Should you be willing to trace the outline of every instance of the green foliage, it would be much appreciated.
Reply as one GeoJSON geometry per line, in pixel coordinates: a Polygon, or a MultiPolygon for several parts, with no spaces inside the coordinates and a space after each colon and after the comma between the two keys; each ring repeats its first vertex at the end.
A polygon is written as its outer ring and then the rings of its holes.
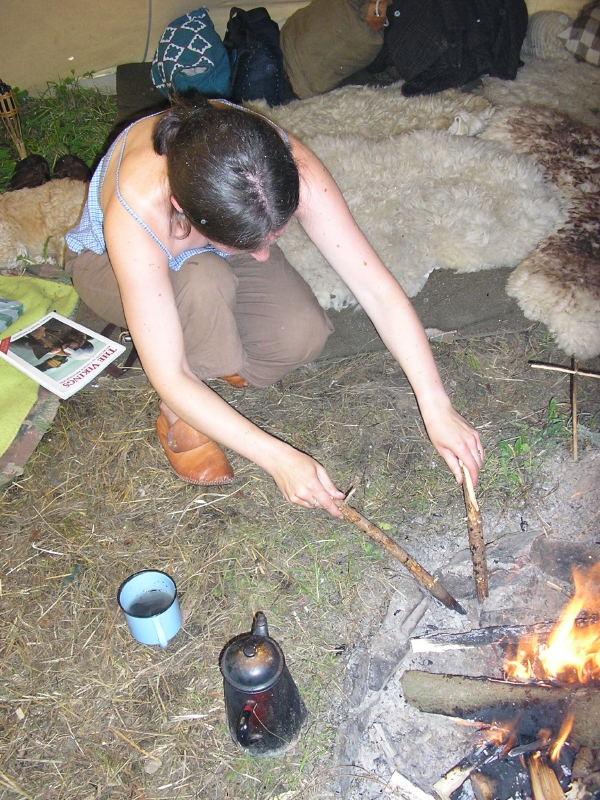
{"type": "MultiPolygon", "coordinates": [[[[25,91],[13,88],[18,109],[23,139],[28,154],[44,155],[52,170],[57,158],[68,153],[79,156],[90,166],[94,165],[103,150],[106,139],[114,123],[116,115],[116,98],[102,93],[95,88],[82,86],[79,78],[71,77],[47,83],[47,89],[38,97],[32,97],[25,91]]],[[[6,190],[19,155],[6,129],[3,125],[0,131],[0,191],[6,190]]]]}
{"type": "Polygon", "coordinates": [[[546,423],[540,434],[538,442],[544,439],[549,440],[557,440],[566,438],[570,433],[567,427],[568,417],[559,413],[556,401],[553,397],[549,404],[546,421],[546,423]]]}
{"type": "Polygon", "coordinates": [[[571,434],[567,426],[569,420],[568,416],[561,413],[558,408],[556,400],[552,397],[547,410],[545,420],[541,428],[537,428],[520,424],[521,433],[513,439],[508,439],[497,442],[497,451],[495,456],[486,467],[490,478],[496,479],[500,476],[508,487],[521,488],[533,471],[535,458],[540,456],[545,451],[555,449],[571,434]]]}
{"type": "Polygon", "coordinates": [[[499,454],[498,458],[502,475],[507,483],[511,485],[521,486],[523,481],[522,472],[523,467],[529,467],[531,464],[531,447],[522,434],[512,441],[507,440],[498,442],[498,448],[499,454]]]}
{"type": "Polygon", "coordinates": [[[469,354],[468,359],[471,369],[475,372],[481,372],[481,366],[477,357],[473,354],[469,354]]]}

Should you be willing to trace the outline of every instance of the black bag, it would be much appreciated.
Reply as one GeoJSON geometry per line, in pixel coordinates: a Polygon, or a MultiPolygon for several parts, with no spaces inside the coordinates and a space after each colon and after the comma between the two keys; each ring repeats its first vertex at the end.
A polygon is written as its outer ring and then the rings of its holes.
{"type": "Polygon", "coordinates": [[[260,99],[265,99],[270,106],[282,104],[285,98],[285,88],[283,64],[283,55],[280,45],[279,26],[270,17],[266,9],[262,7],[247,11],[233,6],[230,12],[230,16],[223,44],[228,52],[232,71],[230,99],[236,102],[260,99]]]}
{"type": "Polygon", "coordinates": [[[402,93],[406,96],[435,93],[453,87],[460,87],[484,75],[488,75],[506,80],[514,80],[521,62],[520,51],[527,31],[528,15],[525,0],[391,0],[387,9],[388,26],[384,29],[385,53],[389,63],[394,66],[403,80],[402,93]]]}

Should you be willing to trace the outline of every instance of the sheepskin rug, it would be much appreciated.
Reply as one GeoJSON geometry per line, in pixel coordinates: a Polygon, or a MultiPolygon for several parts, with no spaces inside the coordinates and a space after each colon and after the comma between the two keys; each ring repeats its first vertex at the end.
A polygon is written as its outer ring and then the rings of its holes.
{"type": "Polygon", "coordinates": [[[21,257],[34,260],[42,259],[62,264],[64,259],[66,232],[76,224],[79,219],[87,193],[88,184],[78,180],[64,179],[56,179],[34,188],[25,188],[0,194],[0,270],[13,268],[21,257]]]}
{"type": "Polygon", "coordinates": [[[351,86],[340,88],[328,93],[285,105],[271,108],[263,101],[254,101],[247,105],[275,121],[287,131],[302,140],[320,134],[332,135],[353,134],[380,141],[394,135],[422,129],[445,130],[452,134],[474,136],[484,130],[494,113],[494,107],[490,100],[453,89],[435,95],[406,98],[402,95],[399,82],[385,87],[351,86]]]}
{"type": "Polygon", "coordinates": [[[600,127],[600,76],[598,67],[578,60],[571,56],[567,59],[541,59],[521,54],[524,65],[519,69],[515,81],[506,81],[496,78],[485,77],[477,94],[492,104],[494,108],[501,109],[525,105],[541,106],[567,113],[572,118],[592,127],[600,127]]]}
{"type": "MultiPolygon", "coordinates": [[[[566,220],[564,203],[532,159],[510,152],[500,144],[480,141],[471,134],[484,130],[493,117],[493,108],[480,98],[454,91],[426,97],[404,98],[398,86],[384,88],[350,87],[274,109],[260,108],[285,129],[297,135],[319,156],[337,181],[354,216],[376,250],[410,297],[418,294],[436,267],[466,272],[516,265],[566,220]]],[[[295,221],[281,240],[281,246],[291,263],[309,283],[323,308],[339,310],[356,304],[356,300],[295,221]]]]}
{"type": "Polygon", "coordinates": [[[600,130],[586,126],[557,111],[536,107],[519,107],[498,112],[484,136],[488,139],[503,143],[517,153],[532,155],[569,205],[567,222],[535,248],[509,277],[506,288],[508,295],[516,299],[524,314],[530,319],[543,322],[553,334],[558,344],[568,354],[584,360],[600,354],[600,130]]]}

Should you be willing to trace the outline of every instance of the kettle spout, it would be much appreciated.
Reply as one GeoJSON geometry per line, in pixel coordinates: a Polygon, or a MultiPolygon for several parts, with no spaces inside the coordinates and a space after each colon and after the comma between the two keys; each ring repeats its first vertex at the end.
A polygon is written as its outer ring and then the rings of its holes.
{"type": "Polygon", "coordinates": [[[252,626],[251,632],[254,635],[262,636],[268,639],[269,635],[266,616],[262,611],[258,611],[255,615],[252,626]]]}

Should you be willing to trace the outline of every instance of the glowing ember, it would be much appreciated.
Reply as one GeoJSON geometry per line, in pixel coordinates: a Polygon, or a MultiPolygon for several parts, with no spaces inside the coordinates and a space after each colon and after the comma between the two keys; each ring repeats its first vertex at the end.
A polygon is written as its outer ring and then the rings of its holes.
{"type": "Polygon", "coordinates": [[[546,644],[541,644],[534,638],[520,642],[514,658],[505,663],[505,672],[508,677],[519,680],[536,680],[553,679],[571,683],[575,682],[586,683],[600,678],[600,563],[585,571],[573,570],[575,594],[564,609],[546,644]]]}
{"type": "Polygon", "coordinates": [[[501,747],[504,752],[508,752],[514,744],[517,731],[517,720],[505,722],[501,724],[494,721],[482,731],[480,738],[482,742],[488,743],[497,747],[501,747]]]}

